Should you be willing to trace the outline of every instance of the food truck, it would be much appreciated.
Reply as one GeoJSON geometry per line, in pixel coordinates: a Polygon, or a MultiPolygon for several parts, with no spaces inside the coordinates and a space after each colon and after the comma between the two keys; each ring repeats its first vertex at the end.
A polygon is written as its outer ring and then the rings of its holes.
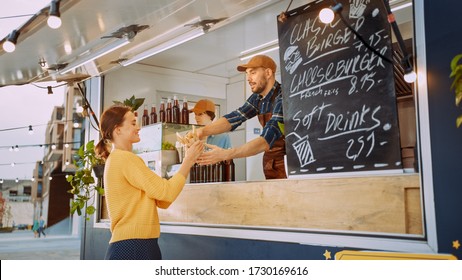
{"type": "MultiPolygon", "coordinates": [[[[174,1],[60,0],[59,5],[62,24],[58,29],[50,29],[46,23],[50,7],[46,7],[15,33],[16,51],[9,53],[0,49],[0,82],[2,86],[52,81],[65,84],[78,95],[82,93],[98,118],[104,109],[133,95],[143,99],[149,110],[176,97],[181,101],[185,98],[190,109],[200,99],[211,99],[216,105],[216,116],[222,116],[240,107],[252,93],[245,76],[235,68],[255,55],[265,53],[277,62],[276,78],[282,85],[283,97],[287,179],[264,180],[260,155],[235,160],[234,180],[189,181],[176,201],[167,209],[159,209],[161,228],[160,244],[164,259],[310,259],[314,260],[360,258],[459,259],[462,255],[462,226],[460,222],[462,185],[458,172],[462,163],[462,132],[454,123],[461,109],[454,105],[450,65],[452,58],[461,52],[457,9],[461,4],[448,1],[375,0],[367,1],[288,1],[266,0],[239,1],[179,0],[174,1]],[[342,9],[334,11],[334,22],[325,24],[320,21],[319,12],[324,8],[332,8],[334,2],[342,3],[342,9]],[[413,71],[417,73],[417,79],[409,84],[403,77],[413,71]]],[[[191,130],[195,124],[191,114],[191,124],[151,123],[141,128],[141,141],[136,151],[156,173],[165,177],[180,163],[181,153],[168,160],[162,151],[162,143],[168,141],[175,145],[176,135],[191,130]]],[[[111,234],[109,228],[110,219],[102,195],[97,204],[97,212],[87,220],[74,215],[75,229],[82,238],[81,259],[103,259],[111,234]]],[[[233,146],[239,146],[260,136],[262,128],[255,118],[229,133],[233,146]]],[[[85,142],[99,139],[98,130],[90,125],[91,118],[87,118],[83,132],[85,142]]],[[[144,111],[142,106],[137,112],[141,124],[144,111]]]]}

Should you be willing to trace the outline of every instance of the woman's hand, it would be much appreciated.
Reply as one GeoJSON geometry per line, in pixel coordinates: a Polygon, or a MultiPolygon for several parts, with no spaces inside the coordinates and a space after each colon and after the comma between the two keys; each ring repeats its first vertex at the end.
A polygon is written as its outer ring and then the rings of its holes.
{"type": "Polygon", "coordinates": [[[201,155],[204,150],[204,145],[203,141],[197,140],[194,142],[188,147],[185,146],[186,152],[185,151],[185,156],[183,160],[183,162],[187,161],[188,162],[192,165],[197,161],[197,158],[201,155]]]}

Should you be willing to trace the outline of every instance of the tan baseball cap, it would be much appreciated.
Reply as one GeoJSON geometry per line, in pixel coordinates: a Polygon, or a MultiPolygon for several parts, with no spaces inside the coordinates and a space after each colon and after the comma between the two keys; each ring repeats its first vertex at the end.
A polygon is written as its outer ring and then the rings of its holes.
{"type": "Polygon", "coordinates": [[[247,68],[257,68],[262,67],[271,69],[275,74],[276,68],[276,64],[273,59],[265,55],[257,55],[253,57],[252,57],[247,64],[244,64],[237,66],[237,70],[241,72],[245,72],[247,68]]]}
{"type": "Polygon", "coordinates": [[[195,114],[199,114],[209,111],[214,113],[215,111],[215,103],[210,100],[206,99],[202,99],[197,102],[193,109],[190,110],[190,112],[194,112],[195,114]]]}

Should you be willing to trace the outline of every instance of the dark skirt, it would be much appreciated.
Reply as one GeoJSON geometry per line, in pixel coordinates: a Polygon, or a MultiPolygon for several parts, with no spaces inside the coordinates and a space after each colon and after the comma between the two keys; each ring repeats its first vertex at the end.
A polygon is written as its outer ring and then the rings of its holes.
{"type": "Polygon", "coordinates": [[[110,243],[106,253],[105,259],[108,260],[161,260],[162,258],[160,249],[158,245],[158,241],[157,237],[152,239],[131,239],[110,243]]]}

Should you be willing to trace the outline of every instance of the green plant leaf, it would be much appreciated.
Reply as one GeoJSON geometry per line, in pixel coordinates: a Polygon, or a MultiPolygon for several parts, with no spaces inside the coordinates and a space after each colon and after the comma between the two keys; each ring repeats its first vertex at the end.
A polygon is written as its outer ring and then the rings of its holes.
{"type": "Polygon", "coordinates": [[[70,211],[73,215],[76,211],[79,216],[82,215],[83,208],[86,214],[93,214],[96,210],[93,204],[95,201],[94,196],[96,191],[99,195],[104,195],[104,190],[102,187],[98,187],[95,183],[96,181],[93,175],[92,167],[98,162],[104,164],[104,160],[98,158],[94,149],[96,147],[93,139],[80,147],[78,153],[79,157],[79,161],[74,161],[78,167],[74,175],[69,175],[66,180],[68,181],[72,188],[68,192],[73,194],[74,198],[72,202],[70,211]]]}
{"type": "Polygon", "coordinates": [[[124,105],[130,107],[133,112],[137,110],[138,108],[142,106],[145,100],[145,98],[135,98],[135,96],[134,95],[129,98],[125,99],[123,102],[119,101],[113,101],[114,104],[120,105],[124,105]]]}
{"type": "Polygon", "coordinates": [[[460,106],[459,105],[462,100],[462,89],[460,90],[457,92],[456,91],[455,102],[456,106],[460,106]]]}
{"type": "Polygon", "coordinates": [[[94,144],[94,140],[89,141],[86,145],[86,147],[85,147],[87,152],[94,153],[94,149],[95,145],[94,144]]]}
{"type": "Polygon", "coordinates": [[[104,195],[105,194],[104,189],[105,188],[99,187],[95,187],[95,188],[97,191],[99,195],[104,195]]]}
{"type": "Polygon", "coordinates": [[[462,58],[462,54],[459,54],[455,56],[451,61],[450,65],[451,71],[452,69],[451,76],[455,73],[455,72],[460,71],[460,67],[462,65],[458,65],[459,60],[462,58]],[[456,69],[458,69],[459,67],[459,70],[456,69]]]}
{"type": "MultiPolygon", "coordinates": [[[[453,81],[450,88],[455,91],[455,102],[456,106],[459,106],[462,100],[462,64],[459,64],[459,62],[462,58],[462,54],[458,54],[452,59],[450,64],[451,72],[449,77],[454,79],[453,80],[453,81]]],[[[462,122],[462,115],[457,117],[456,122],[456,127],[458,128],[461,126],[462,122]]]]}
{"type": "Polygon", "coordinates": [[[456,127],[459,128],[462,124],[462,115],[461,115],[457,117],[456,122],[456,127]]]}
{"type": "Polygon", "coordinates": [[[176,150],[176,147],[171,143],[167,141],[163,141],[165,142],[162,142],[162,146],[161,149],[164,150],[176,150]]]}
{"type": "Polygon", "coordinates": [[[135,111],[143,105],[145,98],[136,98],[133,103],[132,107],[132,111],[135,111]]]}
{"type": "Polygon", "coordinates": [[[94,214],[96,210],[94,206],[88,206],[86,209],[86,213],[90,215],[94,214]]]}

